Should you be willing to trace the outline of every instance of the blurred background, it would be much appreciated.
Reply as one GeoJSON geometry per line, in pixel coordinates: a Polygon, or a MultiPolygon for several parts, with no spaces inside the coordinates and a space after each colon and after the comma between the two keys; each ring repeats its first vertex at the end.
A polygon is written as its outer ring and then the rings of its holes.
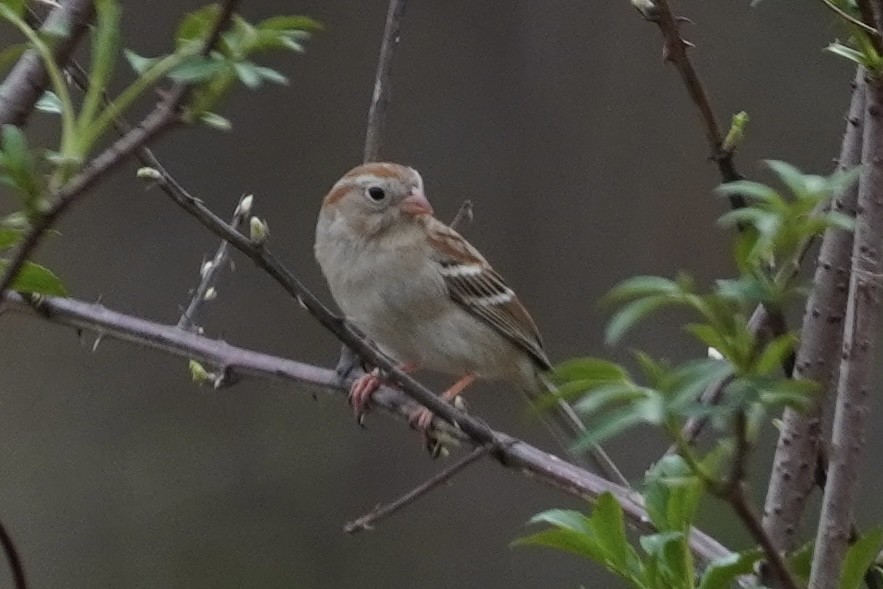
{"type": "MultiPolygon", "coordinates": [[[[372,532],[349,538],[340,531],[345,522],[416,485],[446,464],[429,460],[413,431],[381,415],[369,415],[366,430],[357,427],[341,397],[312,397],[290,385],[249,380],[219,392],[193,385],[185,361],[105,339],[92,354],[92,339],[36,319],[0,316],[0,518],[15,538],[34,587],[500,588],[621,586],[594,564],[538,548],[509,548],[533,513],[551,507],[586,507],[576,500],[488,462],[468,470],[372,532]]],[[[711,191],[719,183],[697,116],[674,68],[661,64],[661,35],[626,2],[559,0],[410,2],[403,25],[382,156],[417,167],[439,217],[449,220],[467,197],[475,202],[475,221],[464,232],[516,289],[535,316],[554,362],[585,354],[625,360],[636,346],[677,361],[705,352],[682,337],[674,314],[642,326],[617,350],[603,347],[606,312],[597,301],[613,284],[630,275],[688,270],[702,283],[731,274],[728,233],[714,224],[727,203],[711,191]]],[[[290,86],[238,91],[221,112],[234,122],[230,134],[202,128],[178,131],[155,145],[158,155],[183,184],[225,218],[243,193],[255,193],[255,213],[269,221],[272,249],[327,302],[330,298],[312,255],[313,229],[321,198],[336,179],[361,159],[366,116],[386,10],[385,0],[275,2],[246,0],[241,9],[249,20],[287,12],[312,16],[326,25],[302,55],[271,60],[291,78],[290,86]]],[[[764,179],[761,158],[784,159],[807,171],[828,174],[839,147],[853,67],[822,50],[839,32],[822,3],[675,1],[677,11],[696,21],[683,29],[723,127],[739,109],[752,117],[737,163],[743,174],[764,179]]],[[[154,320],[175,323],[216,240],[157,190],[144,190],[132,163],[114,175],[62,221],[60,236],[46,243],[37,256],[61,275],[74,296],[154,320]]],[[[335,363],[339,345],[268,278],[234,253],[235,271],[224,275],[203,324],[208,334],[242,346],[323,365],[335,363]]],[[[199,3],[124,2],[125,45],[147,57],[168,50],[178,18],[199,3]]],[[[517,394],[500,385],[480,385],[467,395],[472,412],[505,431],[558,451],[517,394]]],[[[609,451],[635,481],[666,446],[658,433],[641,430],[610,442],[609,451]]],[[[720,504],[708,501],[702,525],[734,549],[749,544],[720,504]]],[[[765,481],[774,438],[771,433],[757,452],[752,474],[765,481]]],[[[865,470],[865,489],[880,483],[879,467],[865,470]]],[[[39,132],[55,121],[38,114],[31,123],[39,132]]],[[[880,516],[873,501],[859,509],[859,516],[880,516]]],[[[0,588],[10,582],[3,565],[0,588]]],[[[5,193],[0,208],[13,206],[5,193]]]]}

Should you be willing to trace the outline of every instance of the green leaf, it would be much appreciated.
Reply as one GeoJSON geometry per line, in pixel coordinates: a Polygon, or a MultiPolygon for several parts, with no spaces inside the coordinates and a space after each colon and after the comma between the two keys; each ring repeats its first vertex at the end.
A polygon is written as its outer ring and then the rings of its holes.
{"type": "Polygon", "coordinates": [[[622,508],[610,492],[606,492],[599,496],[596,502],[589,522],[593,532],[605,554],[605,559],[616,571],[626,571],[630,568],[629,553],[631,549],[626,537],[624,520],[622,508]]]}
{"type": "Polygon", "coordinates": [[[814,547],[814,542],[810,540],[788,555],[789,568],[804,583],[808,582],[811,572],[814,547]]]}
{"type": "Polygon", "coordinates": [[[883,541],[883,528],[877,528],[863,534],[859,539],[848,548],[843,564],[839,589],[860,589],[865,574],[874,562],[883,541]]]}
{"type": "Polygon", "coordinates": [[[628,380],[628,373],[624,368],[613,362],[598,358],[587,357],[568,360],[554,367],[553,378],[554,382],[561,383],[577,380],[587,380],[599,382],[628,380]]]}
{"type": "Polygon", "coordinates": [[[9,9],[14,15],[20,18],[23,17],[25,9],[26,4],[26,0],[3,0],[0,3],[2,5],[9,9]]]}
{"type": "Polygon", "coordinates": [[[867,66],[865,67],[872,66],[871,59],[863,53],[845,45],[839,42],[834,42],[827,46],[825,50],[860,65],[867,66]]]}
{"type": "Polygon", "coordinates": [[[812,179],[819,180],[819,176],[806,175],[793,165],[779,160],[766,160],[765,163],[778,177],[788,188],[794,195],[801,195],[807,192],[812,179]]]}
{"type": "Polygon", "coordinates": [[[661,531],[671,531],[688,532],[694,519],[702,493],[702,484],[681,456],[671,455],[663,458],[649,470],[645,476],[644,491],[645,505],[649,516],[654,525],[661,531]]]}
{"type": "Polygon", "coordinates": [[[703,573],[699,585],[699,589],[730,589],[737,577],[752,573],[755,564],[764,557],[761,549],[754,549],[743,552],[732,553],[711,562],[703,573]]]}
{"type": "Polygon", "coordinates": [[[144,57],[137,54],[130,50],[124,50],[124,55],[130,65],[135,72],[140,75],[143,74],[162,59],[162,56],[151,58],[144,57]]]}
{"type": "Polygon", "coordinates": [[[268,81],[281,85],[288,85],[289,82],[288,78],[279,72],[271,68],[260,66],[255,66],[254,68],[261,78],[268,81]]]}
{"type": "Polygon", "coordinates": [[[575,451],[583,451],[601,442],[643,422],[645,417],[633,407],[627,407],[622,409],[612,412],[604,416],[599,424],[594,424],[588,429],[587,433],[577,440],[573,447],[575,451]]]}
{"type": "Polygon", "coordinates": [[[41,112],[52,114],[62,114],[62,104],[58,95],[51,91],[47,90],[40,97],[35,105],[35,109],[41,112]]]}
{"type": "Polygon", "coordinates": [[[683,290],[680,284],[670,279],[657,276],[636,276],[623,281],[613,288],[606,298],[613,301],[647,297],[650,295],[660,295],[680,293],[683,290]]]}
{"type": "Polygon", "coordinates": [[[745,180],[739,180],[720,185],[715,189],[717,193],[723,196],[729,196],[740,195],[746,198],[769,203],[781,201],[781,196],[772,188],[761,183],[745,180]]]}
{"type": "Polygon", "coordinates": [[[668,589],[692,589],[695,573],[691,556],[684,532],[670,531],[640,537],[640,544],[656,564],[661,576],[662,585],[668,589]]]}
{"type": "Polygon", "coordinates": [[[10,248],[20,242],[24,235],[24,230],[20,229],[6,228],[0,228],[0,252],[10,248]]]}
{"type": "Polygon", "coordinates": [[[209,127],[223,131],[228,131],[232,129],[232,124],[229,120],[222,116],[212,112],[203,112],[199,114],[199,121],[209,127]]]}
{"type": "Polygon", "coordinates": [[[29,150],[26,138],[19,128],[9,124],[3,126],[0,136],[2,143],[2,160],[0,160],[0,172],[5,172],[4,180],[24,194],[26,206],[30,207],[41,193],[40,180],[32,155],[29,150]]]}
{"type": "Polygon", "coordinates": [[[177,45],[179,49],[194,43],[202,43],[214,25],[219,14],[219,4],[211,4],[187,14],[181,21],[175,35],[177,45]]]}
{"type": "Polygon", "coordinates": [[[792,333],[787,333],[774,339],[765,346],[756,361],[754,368],[757,374],[763,375],[767,375],[780,368],[783,364],[786,358],[793,352],[798,341],[796,335],[792,333]]]}
{"type": "Polygon", "coordinates": [[[607,327],[606,334],[606,342],[609,344],[614,344],[620,341],[625,334],[637,323],[658,309],[671,303],[665,296],[650,296],[629,303],[616,313],[610,321],[607,327]]]}
{"type": "Polygon", "coordinates": [[[7,46],[0,53],[0,73],[4,72],[15,62],[21,57],[28,48],[28,45],[24,43],[20,43],[7,46]]]}
{"type": "MultiPolygon", "coordinates": [[[[67,296],[67,291],[59,279],[53,272],[46,268],[30,261],[26,261],[12,282],[11,289],[18,292],[56,296],[67,296]]],[[[0,273],[2,273],[8,265],[8,261],[0,259],[0,273]]]]}
{"type": "Polygon", "coordinates": [[[177,82],[191,84],[205,82],[228,67],[227,62],[211,57],[193,56],[174,68],[169,73],[169,78],[177,82]]]}
{"type": "Polygon", "coordinates": [[[320,22],[306,16],[290,15],[288,16],[277,16],[266,19],[257,23],[256,28],[260,30],[287,31],[299,31],[310,32],[322,30],[323,26],[320,22]]]}
{"type": "Polygon", "coordinates": [[[255,64],[248,62],[234,63],[234,68],[238,77],[243,84],[252,89],[256,89],[261,85],[262,77],[255,64]]]}
{"type": "MultiPolygon", "coordinates": [[[[592,415],[608,405],[623,405],[644,398],[647,393],[633,384],[626,382],[615,382],[582,389],[588,393],[574,405],[574,410],[583,415],[592,415]]],[[[582,383],[587,381],[574,381],[582,383]]]]}

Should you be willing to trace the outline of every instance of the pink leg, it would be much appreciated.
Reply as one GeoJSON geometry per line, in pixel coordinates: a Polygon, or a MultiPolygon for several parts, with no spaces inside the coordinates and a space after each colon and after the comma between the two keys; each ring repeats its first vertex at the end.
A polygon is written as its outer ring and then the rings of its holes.
{"type": "MultiPolygon", "coordinates": [[[[368,373],[362,375],[352,382],[348,398],[350,403],[353,407],[356,418],[360,421],[367,410],[371,397],[374,393],[383,383],[378,370],[376,369],[368,373]]],[[[398,367],[403,372],[410,373],[418,368],[418,364],[412,362],[403,364],[398,367]]]]}
{"type": "MultiPolygon", "coordinates": [[[[467,373],[457,381],[439,397],[447,402],[451,402],[459,395],[471,384],[476,380],[477,377],[473,372],[467,373]]],[[[434,415],[429,409],[422,407],[413,412],[409,418],[409,423],[417,430],[425,433],[429,430],[434,415]]]]}

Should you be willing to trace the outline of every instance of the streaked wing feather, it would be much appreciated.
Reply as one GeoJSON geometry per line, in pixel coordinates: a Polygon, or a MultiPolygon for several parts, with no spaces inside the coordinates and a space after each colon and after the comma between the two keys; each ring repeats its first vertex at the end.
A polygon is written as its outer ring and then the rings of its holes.
{"type": "Polygon", "coordinates": [[[543,349],[542,340],[534,321],[504,280],[470,244],[456,232],[434,219],[430,219],[430,242],[436,254],[439,268],[452,299],[469,312],[495,329],[505,337],[531,355],[542,368],[550,368],[550,363],[543,349]]]}

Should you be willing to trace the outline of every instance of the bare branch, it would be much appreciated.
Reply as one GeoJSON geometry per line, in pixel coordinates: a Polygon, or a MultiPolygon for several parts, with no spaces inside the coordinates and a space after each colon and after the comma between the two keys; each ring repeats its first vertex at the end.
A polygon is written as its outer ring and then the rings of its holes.
{"type": "Polygon", "coordinates": [[[883,203],[879,196],[883,191],[883,87],[880,80],[868,77],[862,161],[864,165],[859,186],[850,283],[834,418],[829,471],[816,538],[809,589],[821,589],[837,586],[848,542],[854,501],[864,447],[869,405],[868,392],[875,366],[878,329],[880,324],[881,282],[883,270],[883,203]]]}
{"type": "Polygon", "coordinates": [[[363,159],[365,162],[376,161],[379,156],[389,100],[393,61],[400,38],[400,28],[406,5],[406,0],[390,0],[386,20],[377,67],[372,98],[369,108],[363,159]]]}
{"type": "Polygon", "coordinates": [[[432,477],[392,502],[384,505],[378,505],[370,512],[344,525],[345,533],[352,534],[373,529],[373,525],[400,510],[449,480],[458,473],[485,455],[491,450],[491,446],[477,446],[469,453],[432,477]]]}
{"type": "MultiPolygon", "coordinates": [[[[201,278],[200,282],[194,291],[188,306],[182,314],[177,325],[181,329],[192,331],[196,330],[198,315],[205,302],[212,298],[212,294],[229,259],[230,244],[226,240],[222,240],[214,256],[207,262],[201,266],[200,274],[201,278]]],[[[249,217],[252,196],[248,195],[240,199],[230,222],[231,227],[239,231],[245,219],[249,217]]]]}
{"type": "MultiPolygon", "coordinates": [[[[0,88],[0,125],[9,124],[20,126],[25,123],[37,101],[45,90],[49,82],[46,70],[42,60],[36,51],[30,49],[22,56],[8,75],[0,88]]],[[[85,31],[94,14],[94,0],[68,0],[51,11],[43,28],[55,31],[65,31],[65,34],[54,43],[53,52],[56,63],[63,65],[67,62],[75,47],[85,31]]]]}
{"type": "MultiPolygon", "coordinates": [[[[222,341],[211,339],[167,325],[163,325],[113,311],[102,306],[70,299],[47,297],[32,302],[18,294],[7,292],[0,301],[0,308],[28,314],[51,322],[97,333],[106,337],[130,342],[185,358],[192,358],[222,367],[232,375],[289,380],[314,394],[320,392],[333,393],[345,400],[347,392],[347,383],[342,383],[334,371],[235,347],[222,341]]],[[[437,401],[437,415],[460,424],[460,428],[448,426],[437,416],[432,425],[453,437],[476,446],[492,445],[492,454],[500,464],[577,497],[592,501],[605,492],[611,492],[621,504],[631,523],[637,529],[648,532],[653,530],[639,495],[504,433],[492,430],[475,418],[465,416],[417,383],[411,384],[411,379],[401,379],[402,391],[388,387],[381,388],[372,399],[374,405],[399,417],[404,423],[415,406],[403,392],[409,391],[423,403],[423,395],[413,394],[414,390],[425,391],[428,404],[437,401]]],[[[698,530],[691,531],[690,545],[697,557],[706,562],[726,556],[731,553],[716,540],[698,530]]],[[[359,348],[367,344],[353,341],[359,348]]]]}
{"type": "Polygon", "coordinates": [[[474,207],[471,200],[464,200],[450,224],[451,228],[456,229],[462,233],[465,229],[473,220],[473,211],[474,207]]]}
{"type": "MultiPolygon", "coordinates": [[[[826,231],[821,246],[811,293],[807,301],[802,326],[801,341],[796,360],[794,378],[808,379],[819,383],[822,387],[811,410],[804,412],[785,409],[764,509],[764,527],[779,550],[790,551],[797,546],[797,533],[807,500],[816,480],[816,466],[820,445],[822,411],[830,390],[843,335],[843,325],[849,280],[853,237],[851,232],[832,227],[826,231]]],[[[861,162],[863,116],[865,108],[865,92],[862,70],[857,72],[837,169],[844,170],[853,168],[861,162]]],[[[832,208],[850,216],[855,215],[858,186],[854,185],[834,197],[832,208]]]]}

